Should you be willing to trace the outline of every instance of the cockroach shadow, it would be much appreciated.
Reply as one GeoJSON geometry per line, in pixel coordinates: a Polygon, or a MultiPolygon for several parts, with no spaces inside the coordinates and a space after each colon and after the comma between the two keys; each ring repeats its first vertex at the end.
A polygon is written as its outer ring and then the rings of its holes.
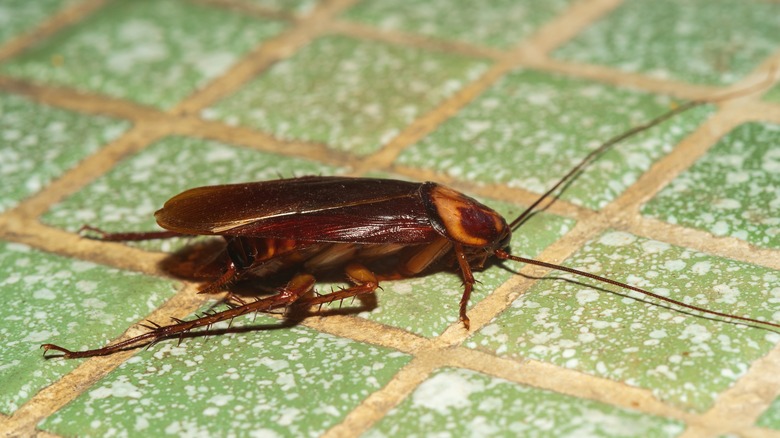
{"type": "MultiPolygon", "coordinates": [[[[775,330],[780,324],[716,311],[681,302],[638,287],[573,268],[510,254],[510,238],[534,213],[548,206],[591,162],[614,145],[705,102],[688,102],[610,139],[592,151],[515,219],[508,221],[491,208],[454,189],[434,182],[413,182],[387,179],[338,176],[313,176],[192,188],[170,198],[154,216],[163,231],[112,233],[86,226],[84,230],[96,233],[103,241],[135,241],[197,236],[222,236],[186,246],[161,262],[161,267],[175,277],[206,281],[199,293],[212,294],[228,290],[223,302],[229,309],[217,311],[212,307],[191,319],[163,325],[148,321],[146,333],[96,349],[75,351],[53,344],[41,345],[45,351],[57,351],[67,358],[98,356],[170,339],[210,334],[214,324],[257,313],[281,313],[285,320],[271,329],[294,325],[310,315],[354,314],[377,308],[376,290],[386,281],[422,276],[444,271],[459,272],[464,284],[459,306],[459,318],[465,330],[471,329],[467,309],[477,279],[472,273],[508,261],[530,264],[571,274],[641,294],[675,310],[775,330]],[[360,306],[335,309],[330,305],[356,299],[360,306]],[[340,284],[331,289],[328,283],[340,284]]],[[[236,331],[254,330],[256,326],[236,331]]]]}

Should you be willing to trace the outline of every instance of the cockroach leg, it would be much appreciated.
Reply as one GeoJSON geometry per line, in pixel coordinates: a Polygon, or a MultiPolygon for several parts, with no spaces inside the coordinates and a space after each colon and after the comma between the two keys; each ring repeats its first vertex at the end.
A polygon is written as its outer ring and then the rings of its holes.
{"type": "Polygon", "coordinates": [[[345,269],[347,277],[354,286],[343,289],[324,295],[316,295],[304,298],[294,304],[295,307],[304,308],[308,308],[314,306],[319,306],[369,293],[374,292],[379,286],[377,277],[374,273],[364,266],[358,263],[350,263],[345,269]]]}
{"type": "Polygon", "coordinates": [[[219,292],[222,289],[236,279],[237,276],[239,275],[238,270],[233,262],[229,262],[227,267],[224,273],[216,280],[212,282],[207,284],[199,289],[198,294],[211,294],[219,292]]]}
{"type": "Polygon", "coordinates": [[[185,237],[190,235],[182,234],[177,232],[169,231],[139,232],[120,232],[116,233],[112,232],[107,232],[99,228],[87,225],[83,225],[78,231],[79,234],[83,234],[86,232],[97,234],[97,240],[108,241],[138,241],[160,239],[166,239],[176,237],[185,237]]]}
{"type": "Polygon", "coordinates": [[[107,355],[147,343],[155,343],[166,338],[185,334],[196,328],[207,327],[221,321],[230,320],[240,316],[255,312],[265,312],[290,306],[313,289],[315,282],[314,277],[308,274],[298,274],[278,294],[249,303],[212,314],[205,314],[191,321],[185,321],[174,318],[175,324],[153,328],[150,332],[98,349],[79,351],[72,351],[53,344],[45,344],[40,347],[46,351],[53,350],[61,352],[65,358],[77,358],[107,355]]]}
{"type": "Polygon", "coordinates": [[[463,277],[464,285],[464,291],[460,303],[460,319],[467,331],[470,327],[470,321],[467,315],[467,308],[475,281],[475,279],[472,273],[471,267],[461,244],[455,242],[454,247],[455,255],[463,277]]]}
{"type": "Polygon", "coordinates": [[[64,358],[77,358],[107,355],[145,344],[153,344],[167,338],[177,336],[181,337],[195,328],[208,327],[218,322],[229,320],[248,314],[286,308],[293,306],[303,308],[335,302],[375,291],[378,287],[378,281],[375,274],[361,264],[353,263],[346,266],[346,276],[355,285],[327,295],[314,295],[308,299],[303,297],[313,291],[316,280],[311,274],[297,274],[278,294],[252,302],[238,301],[241,303],[221,312],[204,312],[199,318],[189,321],[172,318],[176,323],[163,327],[149,320],[141,325],[151,330],[146,333],[102,348],[82,351],[72,351],[53,344],[45,344],[41,347],[46,351],[53,350],[63,353],[64,358]]]}

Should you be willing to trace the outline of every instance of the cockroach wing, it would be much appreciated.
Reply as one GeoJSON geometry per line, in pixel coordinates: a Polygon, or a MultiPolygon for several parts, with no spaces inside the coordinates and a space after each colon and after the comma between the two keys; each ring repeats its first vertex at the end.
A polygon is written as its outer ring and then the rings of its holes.
{"type": "Polygon", "coordinates": [[[416,244],[429,242],[440,236],[432,226],[421,195],[423,184],[392,180],[342,177],[304,177],[270,181],[201,187],[188,190],[170,199],[155,215],[159,225],[166,229],[184,234],[203,235],[247,236],[317,242],[384,243],[416,244]]]}

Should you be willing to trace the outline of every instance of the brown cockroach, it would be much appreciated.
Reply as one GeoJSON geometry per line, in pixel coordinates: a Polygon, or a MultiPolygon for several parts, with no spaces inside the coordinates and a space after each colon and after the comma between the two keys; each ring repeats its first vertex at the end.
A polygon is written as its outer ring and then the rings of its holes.
{"type": "Polygon", "coordinates": [[[143,240],[198,235],[222,236],[225,240],[226,265],[221,276],[201,289],[202,293],[219,291],[230,283],[252,276],[262,278],[285,269],[296,268],[300,272],[275,294],[249,303],[233,296],[227,310],[205,314],[188,321],[176,320],[175,324],[146,326],[150,332],[97,349],[76,352],[53,344],[42,344],[44,351],[55,350],[70,358],[105,355],[187,333],[192,330],[255,312],[267,312],[294,307],[304,309],[374,292],[381,281],[421,275],[438,262],[448,259],[458,266],[464,283],[459,316],[466,329],[470,328],[466,309],[475,283],[472,269],[481,267],[489,257],[531,264],[578,275],[637,292],[670,304],[707,315],[767,327],[780,328],[779,324],[714,311],[676,301],[628,284],[567,267],[509,254],[506,250],[512,234],[542,203],[609,147],[704,102],[688,102],[645,124],[634,128],[608,141],[592,152],[509,224],[495,211],[462,193],[433,182],[418,183],[384,179],[315,176],[260,182],[193,188],[173,197],[155,215],[157,223],[167,231],[131,233],[106,233],[91,227],[84,228],[99,233],[102,240],[117,241],[143,240]],[[350,286],[324,295],[314,293],[314,273],[344,267],[350,286]],[[399,261],[389,273],[380,275],[368,270],[364,262],[395,256],[399,261]]]}

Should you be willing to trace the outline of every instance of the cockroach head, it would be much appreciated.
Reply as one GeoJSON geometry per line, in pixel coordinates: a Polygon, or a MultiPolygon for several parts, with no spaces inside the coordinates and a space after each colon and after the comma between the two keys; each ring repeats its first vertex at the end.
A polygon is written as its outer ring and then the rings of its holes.
{"type": "Polygon", "coordinates": [[[429,211],[433,227],[440,233],[449,239],[466,247],[483,248],[490,252],[496,249],[506,247],[511,237],[511,231],[503,217],[492,209],[469,197],[450,188],[429,182],[423,185],[423,198],[429,211]]]}

